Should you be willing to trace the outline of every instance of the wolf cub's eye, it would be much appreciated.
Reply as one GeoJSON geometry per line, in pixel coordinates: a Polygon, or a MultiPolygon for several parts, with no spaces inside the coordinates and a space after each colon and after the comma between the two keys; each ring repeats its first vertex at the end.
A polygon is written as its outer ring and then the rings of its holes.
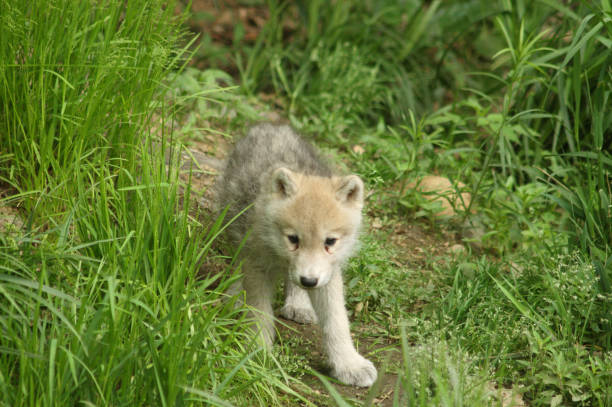
{"type": "Polygon", "coordinates": [[[332,246],[336,243],[337,239],[338,238],[326,238],[325,241],[325,245],[328,246],[332,246]]]}
{"type": "Polygon", "coordinates": [[[294,244],[295,245],[299,244],[299,237],[296,235],[288,235],[287,237],[290,243],[294,244]]]}

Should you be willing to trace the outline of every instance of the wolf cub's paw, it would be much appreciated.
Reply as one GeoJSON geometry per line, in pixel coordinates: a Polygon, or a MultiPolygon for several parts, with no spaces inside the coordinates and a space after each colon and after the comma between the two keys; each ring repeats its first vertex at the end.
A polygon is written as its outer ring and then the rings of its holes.
{"type": "Polygon", "coordinates": [[[331,375],[347,385],[351,385],[361,387],[369,387],[376,381],[377,375],[377,371],[373,363],[370,361],[357,354],[354,358],[341,366],[336,366],[332,367],[331,375]]]}
{"type": "Polygon", "coordinates": [[[280,310],[280,314],[284,319],[292,320],[301,324],[312,324],[318,322],[317,316],[312,308],[302,308],[296,307],[292,305],[284,305],[280,310]]]}

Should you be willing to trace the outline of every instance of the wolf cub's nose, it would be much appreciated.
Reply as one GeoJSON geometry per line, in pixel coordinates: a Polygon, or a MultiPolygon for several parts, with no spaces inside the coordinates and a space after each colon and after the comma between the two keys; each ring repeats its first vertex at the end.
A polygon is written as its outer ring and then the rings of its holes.
{"type": "Polygon", "coordinates": [[[318,279],[316,278],[300,277],[300,283],[305,287],[313,287],[317,285],[318,279]]]}

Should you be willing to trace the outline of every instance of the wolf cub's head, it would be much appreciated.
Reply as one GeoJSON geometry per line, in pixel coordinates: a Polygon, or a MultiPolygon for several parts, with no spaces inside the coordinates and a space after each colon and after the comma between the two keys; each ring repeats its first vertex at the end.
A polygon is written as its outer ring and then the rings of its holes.
{"type": "Polygon", "coordinates": [[[348,259],[356,242],[361,220],[361,210],[363,206],[364,185],[360,178],[355,175],[340,177],[322,177],[306,175],[294,172],[286,168],[278,168],[264,177],[261,198],[256,205],[260,224],[263,230],[261,238],[270,239],[266,243],[274,249],[277,255],[287,260],[289,264],[289,277],[297,284],[305,288],[314,288],[321,287],[328,283],[334,270],[338,268],[348,259]]]}

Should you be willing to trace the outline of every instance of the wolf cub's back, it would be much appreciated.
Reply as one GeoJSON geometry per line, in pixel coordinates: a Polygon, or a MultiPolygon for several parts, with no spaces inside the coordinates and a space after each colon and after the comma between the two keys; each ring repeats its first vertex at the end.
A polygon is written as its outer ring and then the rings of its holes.
{"type": "MultiPolygon", "coordinates": [[[[216,184],[217,194],[217,206],[221,209],[229,204],[229,209],[225,219],[231,219],[250,204],[254,202],[260,192],[262,179],[275,169],[283,167],[299,173],[324,177],[329,177],[333,175],[331,170],[311,145],[304,140],[288,125],[279,125],[268,123],[263,123],[254,126],[249,129],[246,136],[237,142],[233,151],[227,159],[226,166],[216,184]]],[[[231,235],[236,237],[243,236],[249,225],[248,217],[243,216],[229,228],[231,235]]]]}

